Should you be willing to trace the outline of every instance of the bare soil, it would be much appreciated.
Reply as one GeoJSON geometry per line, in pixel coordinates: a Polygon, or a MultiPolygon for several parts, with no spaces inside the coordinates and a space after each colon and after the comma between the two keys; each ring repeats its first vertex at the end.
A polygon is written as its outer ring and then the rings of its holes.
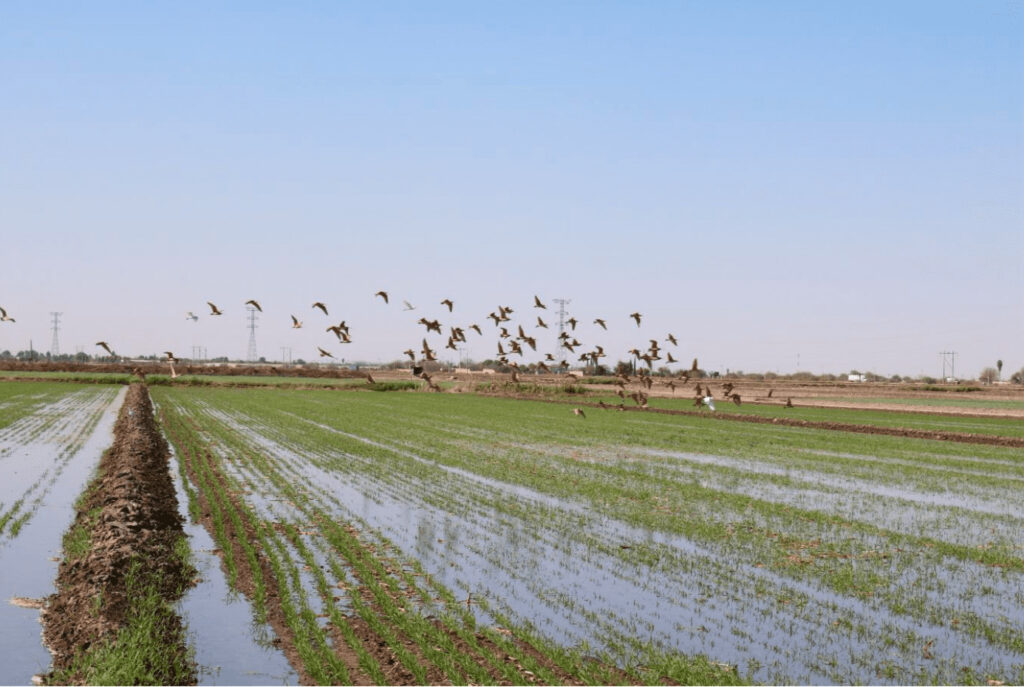
{"type": "MultiPolygon", "coordinates": [[[[47,599],[42,616],[45,640],[53,654],[55,671],[68,669],[76,655],[98,643],[111,641],[128,622],[130,569],[135,580],[155,581],[162,597],[175,601],[190,583],[194,571],[174,554],[174,544],[184,534],[173,483],[168,468],[169,449],[155,426],[149,397],[143,384],[131,384],[114,429],[114,443],[99,462],[99,475],[88,487],[77,508],[75,526],[88,528],[90,540],[89,550],[79,558],[64,558],[59,567],[56,592],[47,599]]],[[[180,617],[167,617],[161,630],[166,642],[178,643],[183,656],[186,650],[180,617]]],[[[81,683],[82,675],[71,679],[81,683]]]]}

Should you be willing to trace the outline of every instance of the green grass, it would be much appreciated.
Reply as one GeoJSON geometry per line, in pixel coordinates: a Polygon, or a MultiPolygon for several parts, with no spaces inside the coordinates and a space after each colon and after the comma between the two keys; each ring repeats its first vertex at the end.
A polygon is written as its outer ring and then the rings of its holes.
{"type": "MultiPolygon", "coordinates": [[[[888,491],[894,486],[925,499],[944,499],[952,483],[962,496],[1010,504],[1024,481],[1024,460],[1017,449],[770,425],[718,422],[703,417],[590,411],[586,420],[572,417],[566,405],[454,394],[370,394],[258,390],[170,390],[161,397],[188,410],[233,460],[270,479],[258,488],[280,493],[309,515],[332,517],[330,496],[314,496],[317,485],[306,481],[301,464],[273,458],[247,437],[258,435],[289,447],[313,467],[377,484],[375,492],[451,510],[455,518],[465,511],[491,513],[527,532],[564,527],[567,538],[587,545],[589,554],[649,567],[647,575],[668,585],[689,566],[696,579],[726,578],[735,571],[706,569],[665,547],[639,543],[626,548],[598,539],[564,513],[493,496],[435,467],[441,465],[502,483],[527,487],[584,508],[599,517],[625,522],[649,531],[682,536],[700,546],[739,558],[738,569],[763,567],[796,583],[880,606],[878,642],[894,642],[910,655],[915,641],[883,630],[889,620],[908,618],[915,624],[934,624],[1007,651],[1024,651],[1024,634],[1004,617],[966,610],[983,602],[982,588],[947,581],[992,573],[1019,580],[1024,568],[1019,517],[907,502],[888,491]],[[208,404],[238,419],[239,427],[220,424],[201,410],[208,404]],[[859,502],[848,499],[851,488],[846,479],[863,492],[859,502]],[[434,463],[417,462],[403,455],[410,450],[434,463]],[[713,457],[707,464],[685,458],[689,455],[713,457]],[[352,433],[383,445],[348,437],[334,430],[352,433]]],[[[628,619],[589,617],[584,600],[567,597],[551,601],[566,613],[579,613],[615,640],[623,656],[645,652],[643,642],[614,634],[628,619]]],[[[787,614],[813,607],[806,595],[774,592],[769,586],[762,594],[777,595],[787,614]]],[[[842,411],[822,416],[839,423],[868,413],[878,422],[893,421],[896,414],[842,411]]],[[[840,613],[835,625],[822,625],[821,634],[854,632],[859,620],[840,613]]],[[[671,652],[661,659],[666,665],[691,659],[671,652]]],[[[837,668],[837,681],[864,680],[837,668]]],[[[920,674],[897,672],[897,679],[921,681],[920,674]]],[[[1018,611],[1024,598],[1007,600],[1018,611]]],[[[936,673],[935,679],[949,681],[952,674],[936,673]]]]}
{"type": "MultiPolygon", "coordinates": [[[[919,637],[887,629],[902,618],[916,626],[937,624],[973,643],[1024,653],[1024,633],[1009,620],[1024,604],[1024,597],[1007,599],[1005,616],[969,610],[984,607],[984,587],[966,581],[993,575],[1019,581],[1024,573],[1020,517],[941,505],[953,483],[959,495],[997,504],[1011,503],[1024,481],[1024,461],[1019,450],[782,426],[714,421],[701,417],[589,410],[587,419],[573,417],[566,405],[452,394],[374,394],[284,390],[160,389],[157,399],[203,429],[204,437],[245,480],[239,487],[282,498],[300,511],[294,526],[317,521],[333,555],[365,576],[375,565],[350,552],[344,533],[333,528],[341,505],[306,470],[339,475],[347,483],[372,485],[373,498],[433,506],[494,529],[496,539],[508,528],[551,540],[551,546],[579,545],[584,559],[609,560],[647,571],[639,575],[684,594],[696,583],[712,586],[711,593],[751,607],[764,597],[778,597],[780,614],[830,613],[835,622],[823,622],[820,635],[859,633],[865,619],[847,612],[816,610],[815,592],[791,593],[769,585],[759,592],[713,589],[747,570],[762,569],[815,590],[879,606],[869,623],[879,626],[866,654],[838,659],[831,681],[866,681],[874,675],[861,668],[892,643],[911,658],[919,637]],[[609,541],[587,530],[589,517],[623,522],[647,532],[682,537],[735,562],[730,569],[715,568],[657,543],[609,541]],[[494,494],[440,466],[503,484],[531,489],[585,509],[582,514],[520,502],[513,494],[494,494]],[[257,437],[295,452],[297,459],[274,454],[257,437]],[[216,408],[235,420],[226,424],[206,411],[216,408]],[[898,489],[926,501],[902,500],[898,489]],[[409,459],[409,450],[427,460],[409,459]]],[[[644,618],[591,616],[586,597],[549,596],[552,611],[584,618],[622,661],[643,676],[661,671],[682,682],[691,680],[683,666],[737,675],[701,658],[660,650],[644,642],[644,618]]],[[[562,650],[570,663],[578,647],[564,647],[507,614],[499,590],[492,590],[491,611],[534,637],[549,657],[562,650]]],[[[955,681],[956,674],[907,672],[897,668],[897,681],[955,681]]],[[[819,417],[872,417],[879,422],[894,421],[893,412],[839,412],[819,417]]],[[[378,602],[410,636],[430,638],[400,618],[382,595],[378,602]]],[[[481,544],[481,552],[497,570],[511,564],[481,544]]],[[[772,667],[763,678],[793,679],[772,667]]],[[[740,613],[732,630],[747,639],[740,613]]],[[[451,592],[437,591],[439,598],[455,599],[451,592]]],[[[509,579],[521,573],[510,566],[509,579]]]]}
{"type": "MultiPolygon", "coordinates": [[[[77,655],[67,669],[55,672],[48,680],[49,684],[129,685],[178,684],[194,684],[196,670],[193,649],[188,648],[184,629],[177,622],[174,605],[166,602],[159,592],[159,582],[155,579],[147,579],[139,573],[139,565],[134,563],[127,576],[128,624],[117,633],[116,637],[92,646],[77,655]]],[[[188,554],[187,542],[176,547],[179,556],[188,554]]]]}
{"type": "MultiPolygon", "coordinates": [[[[797,402],[793,408],[786,408],[781,405],[765,405],[746,402],[739,406],[719,398],[716,403],[718,413],[736,414],[772,418],[778,417],[819,422],[830,422],[937,431],[961,432],[1013,437],[1024,437],[1024,422],[1016,418],[959,417],[947,414],[901,413],[886,410],[806,407],[797,402]]],[[[693,398],[681,392],[679,398],[651,397],[648,406],[655,408],[711,413],[707,410],[701,411],[694,406],[693,398]]],[[[588,402],[596,403],[600,401],[615,405],[623,401],[618,396],[603,394],[586,398],[588,402]]],[[[634,402],[627,398],[624,405],[635,406],[634,402]]]]}
{"type": "Polygon", "coordinates": [[[15,381],[23,379],[34,380],[50,380],[90,384],[129,384],[137,380],[133,375],[121,373],[93,372],[36,371],[10,370],[0,370],[0,380],[10,380],[15,381]]]}
{"type": "MultiPolygon", "coordinates": [[[[460,607],[452,592],[433,582],[426,588],[415,573],[401,574],[409,562],[381,558],[380,548],[369,549],[336,516],[330,503],[311,494],[287,464],[263,453],[240,432],[209,417],[192,400],[230,399],[232,407],[247,400],[259,405],[282,394],[299,399],[307,392],[271,391],[269,395],[234,389],[160,389],[153,390],[171,437],[182,455],[195,454],[199,442],[214,447],[226,470],[235,474],[231,491],[238,493],[256,490],[265,496],[276,495],[299,511],[298,520],[287,520],[283,513],[274,516],[274,528],[266,516],[245,508],[245,517],[257,526],[256,542],[270,560],[287,620],[307,672],[323,679],[346,680],[330,662],[331,653],[323,650],[325,641],[309,618],[310,593],[315,592],[328,607],[328,615],[359,654],[360,648],[331,598],[338,592],[332,581],[352,574],[369,596],[347,595],[355,611],[383,640],[401,663],[420,682],[427,681],[427,668],[432,665],[452,682],[490,683],[489,673],[454,647],[448,632],[455,633],[481,656],[490,652],[480,647],[469,616],[449,611],[460,607]],[[445,631],[405,607],[410,603],[396,601],[407,592],[432,608],[434,595],[448,600],[449,608],[440,615],[445,631]],[[322,537],[315,549],[307,545],[297,532],[315,522],[322,537]],[[300,569],[309,571],[314,583],[312,588],[299,584],[300,569]],[[416,645],[418,653],[410,653],[406,643],[416,645]]],[[[534,649],[591,682],[616,682],[602,666],[581,661],[579,654],[538,635],[533,640],[534,649]]],[[[498,642],[547,683],[557,678],[514,643],[498,642]]],[[[657,665],[670,671],[702,665],[700,661],[673,653],[657,665]]],[[[712,669],[705,675],[707,682],[729,684],[739,681],[738,673],[707,663],[712,669]]],[[[511,665],[499,660],[491,665],[513,684],[524,680],[511,665]]],[[[372,658],[362,653],[359,663],[369,675],[380,677],[380,668],[372,658]]],[[[223,501],[216,486],[199,484],[207,496],[223,501]]],[[[375,394],[346,394],[336,399],[345,403],[352,396],[373,399],[375,394]]],[[[529,636],[528,630],[520,628],[519,636],[529,636]]],[[[302,433],[310,428],[296,427],[302,433]]]]}

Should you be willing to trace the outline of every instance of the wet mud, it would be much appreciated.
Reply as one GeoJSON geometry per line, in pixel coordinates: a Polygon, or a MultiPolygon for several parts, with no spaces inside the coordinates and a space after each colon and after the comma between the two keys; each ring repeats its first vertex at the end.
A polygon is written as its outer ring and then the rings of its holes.
{"type": "MultiPolygon", "coordinates": [[[[114,443],[99,462],[98,474],[76,505],[75,527],[84,528],[90,540],[86,552],[68,556],[60,563],[55,593],[47,599],[42,618],[45,640],[53,654],[53,671],[68,671],[79,654],[114,639],[129,620],[132,585],[142,581],[155,584],[162,598],[174,602],[191,583],[193,572],[189,564],[174,553],[175,542],[184,535],[173,482],[168,469],[169,449],[157,429],[145,385],[132,384],[114,427],[114,443]]],[[[161,618],[159,631],[164,642],[179,645],[183,656],[187,652],[181,620],[174,615],[161,618]]],[[[71,676],[72,682],[81,682],[81,676],[71,676]]]]}

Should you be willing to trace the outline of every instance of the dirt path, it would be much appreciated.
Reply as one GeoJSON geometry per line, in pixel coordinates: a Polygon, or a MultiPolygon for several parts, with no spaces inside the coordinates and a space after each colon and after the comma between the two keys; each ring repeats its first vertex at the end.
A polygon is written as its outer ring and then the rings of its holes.
{"type": "MultiPolygon", "coordinates": [[[[77,516],[68,537],[78,534],[84,538],[80,553],[67,552],[59,568],[55,594],[48,598],[42,619],[45,640],[54,655],[54,672],[68,670],[81,652],[113,638],[128,624],[133,588],[140,580],[155,581],[162,599],[176,600],[192,579],[192,569],[174,553],[174,545],[184,535],[173,483],[168,467],[169,449],[155,426],[150,399],[143,384],[131,384],[114,429],[114,443],[101,459],[98,473],[77,505],[77,516]]],[[[161,619],[159,631],[163,641],[180,643],[181,656],[186,653],[183,628],[177,615],[161,619]]],[[[71,678],[73,682],[82,682],[80,676],[71,678]]]]}

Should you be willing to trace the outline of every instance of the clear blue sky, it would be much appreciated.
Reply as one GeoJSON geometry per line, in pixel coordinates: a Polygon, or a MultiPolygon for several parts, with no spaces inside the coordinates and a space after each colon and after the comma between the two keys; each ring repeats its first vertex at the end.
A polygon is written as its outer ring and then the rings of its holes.
{"type": "MultiPolygon", "coordinates": [[[[63,311],[61,346],[66,353],[104,338],[127,356],[205,345],[210,356],[244,357],[248,339],[242,302],[255,297],[265,306],[257,336],[260,355],[313,358],[318,344],[347,359],[392,360],[423,337],[415,317],[442,315],[441,298],[457,302],[451,324],[481,323],[499,303],[515,307],[532,329],[531,297],[570,299],[584,345],[602,344],[612,361],[672,331],[680,340],[676,358],[698,357],[709,369],[796,371],[828,372],[940,373],[939,350],[958,350],[957,371],[970,376],[1003,358],[1005,375],[1024,366],[1024,2],[811,2],[179,3],[9,1],[0,6],[0,303],[19,321],[0,325],[0,349],[50,348],[49,311],[63,311]],[[343,318],[355,342],[342,348],[322,328],[343,318]],[[206,316],[208,299],[227,311],[221,319],[206,316]],[[315,299],[329,304],[330,319],[309,308],[315,299]],[[404,298],[419,306],[413,318],[396,304],[404,298]],[[371,295],[380,288],[393,294],[390,307],[371,295]],[[289,328],[292,312],[307,322],[302,331],[289,328]],[[646,316],[639,330],[627,316],[636,309],[646,316]],[[589,324],[597,316],[609,320],[608,333],[589,324]]],[[[496,336],[490,323],[466,351],[477,360],[494,356],[496,336]]]]}

